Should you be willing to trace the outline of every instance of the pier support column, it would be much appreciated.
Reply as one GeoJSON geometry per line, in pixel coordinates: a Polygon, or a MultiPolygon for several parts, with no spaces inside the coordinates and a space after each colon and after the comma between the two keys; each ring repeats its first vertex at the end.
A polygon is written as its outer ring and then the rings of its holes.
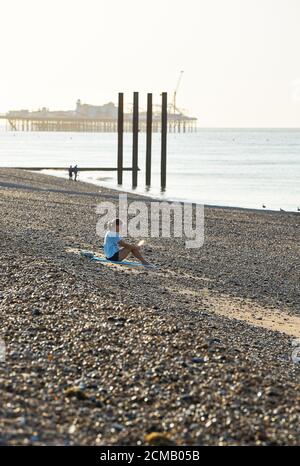
{"type": "Polygon", "coordinates": [[[123,180],[123,136],[124,114],[124,95],[123,93],[119,93],[118,102],[118,153],[117,158],[118,158],[117,162],[118,172],[118,184],[121,185],[123,180]]]}
{"type": "Polygon", "coordinates": [[[147,96],[147,114],[146,135],[146,186],[150,186],[151,184],[151,167],[152,145],[152,93],[148,93],[147,96]]]}
{"type": "Polygon", "coordinates": [[[161,126],[161,187],[162,191],[164,191],[166,186],[166,174],[167,152],[167,93],[163,91],[162,96],[162,103],[161,126]]]}
{"type": "Polygon", "coordinates": [[[132,187],[137,187],[138,171],[138,142],[139,120],[139,96],[138,92],[134,92],[133,97],[133,135],[132,158],[132,187]]]}

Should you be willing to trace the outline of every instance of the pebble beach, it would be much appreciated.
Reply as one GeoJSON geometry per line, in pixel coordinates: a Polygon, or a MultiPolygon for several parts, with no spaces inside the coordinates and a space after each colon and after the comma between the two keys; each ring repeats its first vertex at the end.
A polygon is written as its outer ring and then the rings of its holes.
{"type": "MultiPolygon", "coordinates": [[[[299,235],[300,213],[256,211],[228,208],[205,207],[205,239],[203,247],[190,251],[185,249],[183,239],[147,238],[143,251],[147,259],[160,267],[154,271],[94,263],[79,255],[82,249],[102,254],[101,240],[96,234],[97,213],[95,207],[102,199],[118,203],[118,192],[86,183],[74,183],[63,179],[22,170],[0,169],[0,242],[1,258],[0,281],[0,336],[6,347],[5,361],[0,362],[0,445],[300,445],[300,364],[292,361],[293,343],[300,335],[300,256],[299,235]]],[[[127,199],[142,199],[131,193],[127,199]]]]}

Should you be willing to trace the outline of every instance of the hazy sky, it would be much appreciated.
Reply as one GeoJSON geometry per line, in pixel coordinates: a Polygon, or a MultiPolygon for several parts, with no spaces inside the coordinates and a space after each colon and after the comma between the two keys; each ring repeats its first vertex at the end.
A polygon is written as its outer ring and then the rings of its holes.
{"type": "Polygon", "coordinates": [[[199,118],[199,126],[300,126],[300,0],[79,0],[0,0],[1,77],[0,96],[0,112],[21,108],[33,109],[44,106],[54,109],[73,109],[78,98],[85,102],[99,104],[112,100],[116,102],[118,91],[125,91],[127,100],[131,100],[131,91],[152,92],[158,104],[160,91],[173,92],[181,69],[185,71],[178,95],[177,104],[199,118]]]}

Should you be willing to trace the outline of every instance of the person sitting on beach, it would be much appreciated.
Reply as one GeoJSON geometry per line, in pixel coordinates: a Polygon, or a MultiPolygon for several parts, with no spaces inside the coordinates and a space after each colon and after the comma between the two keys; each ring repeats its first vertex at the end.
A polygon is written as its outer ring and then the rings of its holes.
{"type": "Polygon", "coordinates": [[[128,243],[123,240],[120,234],[120,229],[122,225],[121,220],[117,218],[109,224],[109,229],[105,235],[104,244],[104,251],[106,258],[111,261],[115,261],[120,262],[124,260],[130,253],[139,260],[145,266],[151,266],[151,264],[145,260],[141,253],[138,245],[132,245],[128,243]]]}
{"type": "Polygon", "coordinates": [[[72,180],[73,174],[73,168],[71,164],[68,170],[69,176],[69,180],[72,180]]]}

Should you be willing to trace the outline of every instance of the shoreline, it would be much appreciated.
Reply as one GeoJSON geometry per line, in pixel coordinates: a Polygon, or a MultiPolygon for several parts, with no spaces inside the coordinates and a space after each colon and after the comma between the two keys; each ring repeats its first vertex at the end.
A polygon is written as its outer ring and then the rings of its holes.
{"type": "MultiPolygon", "coordinates": [[[[135,192],[135,190],[125,190],[122,186],[118,187],[109,187],[100,183],[94,183],[91,181],[80,181],[79,179],[78,183],[82,183],[90,185],[97,186],[119,193],[124,193],[132,195],[140,196],[147,199],[159,202],[167,202],[184,203],[191,204],[202,205],[209,208],[234,210],[258,213],[261,212],[272,213],[300,215],[300,212],[295,211],[281,210],[283,211],[269,209],[245,207],[233,206],[220,205],[208,204],[200,204],[197,202],[186,200],[176,200],[171,198],[165,197],[167,198],[152,195],[148,195],[145,193],[135,192]]],[[[40,170],[39,173],[44,174],[48,176],[56,176],[58,175],[46,172],[49,170],[40,170]]],[[[67,176],[61,176],[63,175],[57,177],[64,179],[67,179],[67,176]]],[[[29,170],[25,170],[32,173],[36,173],[29,170]]]]}
{"type": "Polygon", "coordinates": [[[269,212],[267,216],[260,212],[205,207],[205,242],[203,247],[190,253],[180,239],[148,238],[144,249],[146,257],[160,266],[159,271],[136,270],[114,265],[95,264],[79,255],[81,249],[101,252],[101,239],[96,236],[96,202],[102,198],[117,202],[117,191],[86,183],[70,183],[61,178],[29,172],[0,169],[0,224],[1,240],[0,307],[1,337],[6,343],[6,361],[0,363],[0,385],[3,401],[0,423],[1,445],[149,445],[149,432],[160,432],[166,445],[298,445],[300,440],[299,416],[300,366],[292,362],[293,340],[299,336],[299,244],[297,240],[298,220],[293,216],[269,212]]]}
{"type": "MultiPolygon", "coordinates": [[[[208,133],[205,137],[194,134],[169,134],[168,149],[168,176],[166,193],[161,197],[159,182],[159,133],[154,138],[154,150],[151,193],[151,197],[158,199],[167,196],[168,200],[185,201],[187,196],[189,201],[212,206],[231,207],[260,210],[264,204],[270,211],[284,210],[297,213],[300,197],[296,174],[299,163],[297,156],[299,144],[299,138],[297,134],[292,137],[281,128],[277,134],[268,132],[268,128],[256,133],[252,128],[249,134],[229,129],[229,133],[216,129],[216,136],[208,133]]],[[[66,168],[77,163],[79,167],[98,166],[108,167],[116,164],[116,134],[111,133],[51,132],[9,132],[3,141],[1,165],[58,167],[62,165],[66,168]],[[24,160],[23,147],[26,147],[26,156],[24,160]]],[[[79,175],[89,182],[98,183],[97,178],[111,178],[102,180],[100,185],[113,189],[117,189],[116,175],[102,172],[91,174],[94,180],[88,180],[90,174],[86,172],[79,175]]],[[[126,132],[124,159],[126,167],[131,165],[131,139],[126,132]]],[[[122,191],[131,192],[131,177],[129,172],[124,173],[122,191]]],[[[143,134],[140,141],[140,168],[144,171],[144,159],[145,139],[143,134]]],[[[143,172],[139,176],[138,191],[143,195],[148,195],[145,186],[143,172]]]]}

